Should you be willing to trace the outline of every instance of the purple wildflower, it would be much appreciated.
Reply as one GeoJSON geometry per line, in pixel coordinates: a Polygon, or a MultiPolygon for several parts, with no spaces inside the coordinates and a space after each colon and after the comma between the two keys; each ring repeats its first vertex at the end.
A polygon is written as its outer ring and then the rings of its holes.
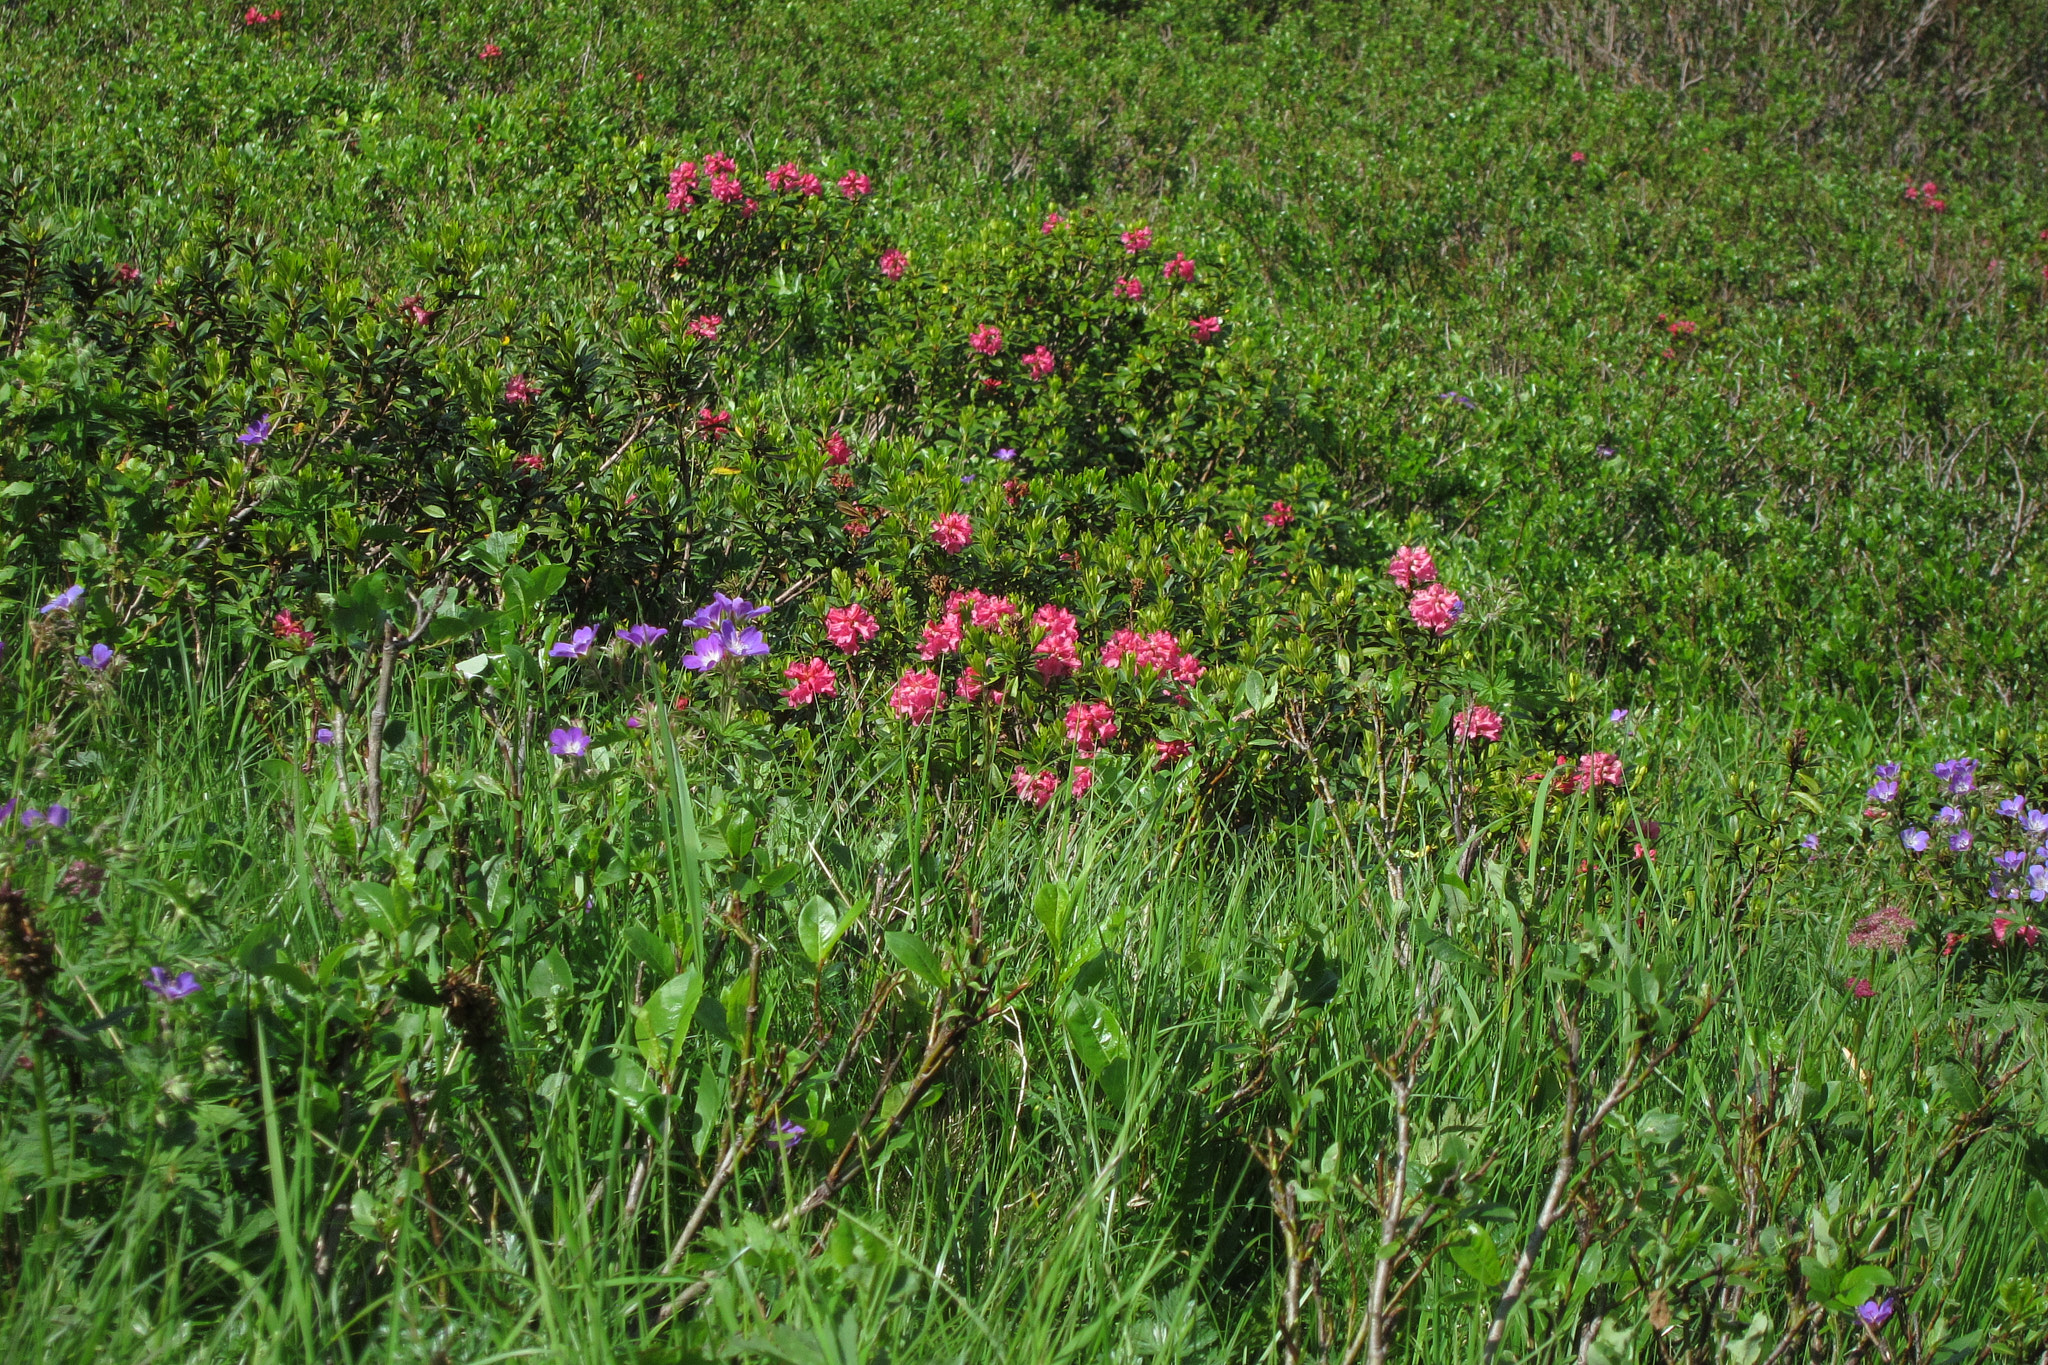
{"type": "Polygon", "coordinates": [[[144,988],[158,995],[166,1001],[176,1001],[194,993],[201,987],[193,973],[184,971],[173,978],[165,967],[156,966],[149,969],[150,980],[144,982],[144,988]]]}
{"type": "Polygon", "coordinates": [[[82,585],[74,583],[41,607],[39,614],[46,615],[56,612],[69,612],[83,595],[84,591],[82,585]]]}
{"type": "Polygon", "coordinates": [[[549,749],[552,754],[562,757],[580,757],[588,754],[590,742],[589,737],[581,728],[572,726],[553,729],[549,737],[549,749]]]}
{"type": "Polygon", "coordinates": [[[2048,866],[2037,864],[2027,867],[2028,899],[2036,904],[2048,900],[2048,866]]]}
{"type": "Polygon", "coordinates": [[[570,640],[557,642],[549,648],[549,658],[581,659],[587,655],[595,639],[595,627],[581,627],[574,631],[570,640]]]}
{"type": "Polygon", "coordinates": [[[1960,824],[1963,818],[1963,814],[1960,809],[1951,805],[1944,805],[1939,810],[1935,818],[1938,824],[1960,824]]]}
{"type": "Polygon", "coordinates": [[[1966,794],[1974,790],[1974,775],[1979,764],[1977,760],[1967,757],[1936,763],[1933,768],[1934,776],[1947,784],[1950,794],[1966,794]]]}
{"type": "Polygon", "coordinates": [[[314,736],[314,742],[319,745],[330,746],[336,742],[335,732],[329,726],[321,726],[316,729],[314,736]]]}
{"type": "Polygon", "coordinates": [[[102,672],[109,667],[114,658],[114,651],[105,643],[95,643],[89,652],[78,656],[78,662],[83,666],[97,672],[102,672]]]}
{"type": "Polygon", "coordinates": [[[1856,1311],[1859,1320],[1873,1329],[1883,1326],[1891,1317],[1895,1310],[1895,1302],[1890,1296],[1880,1300],[1872,1299],[1859,1306],[1856,1311]]]}
{"type": "Polygon", "coordinates": [[[1820,849],[1820,836],[1816,833],[1809,833],[1800,839],[1800,846],[1810,854],[1817,855],[1820,849]]]}
{"type": "Polygon", "coordinates": [[[1006,463],[1014,462],[1017,457],[1018,453],[1014,448],[999,448],[993,452],[992,458],[1006,463]]]}
{"type": "Polygon", "coordinates": [[[1867,796],[1875,802],[1888,803],[1896,799],[1898,792],[1898,782],[1893,779],[1880,779],[1867,790],[1867,796]]]}
{"type": "Polygon", "coordinates": [[[1479,405],[1472,399],[1455,391],[1447,391],[1439,395],[1440,398],[1455,402],[1469,409],[1476,410],[1479,405]]]}
{"type": "Polygon", "coordinates": [[[1877,764],[1873,775],[1880,780],[1896,780],[1901,774],[1901,765],[1895,761],[1877,764]]]}
{"type": "Polygon", "coordinates": [[[1964,829],[1950,836],[1949,843],[1951,851],[1960,853],[1969,849],[1974,841],[1970,830],[1964,829]]]}
{"type": "Polygon", "coordinates": [[[1615,708],[1610,713],[1609,719],[1610,723],[1618,725],[1625,721],[1629,713],[1626,708],[1615,708]]]}
{"type": "Polygon", "coordinates": [[[244,445],[258,445],[264,443],[274,430],[269,413],[263,416],[236,437],[237,442],[244,445]]]}
{"type": "Polygon", "coordinates": [[[699,637],[682,661],[684,667],[698,671],[708,670],[726,661],[768,654],[769,648],[758,629],[751,627],[737,631],[731,618],[719,622],[715,631],[699,637]]]}
{"type": "Polygon", "coordinates": [[[60,829],[66,826],[70,821],[73,812],[67,807],[60,804],[52,804],[44,813],[44,821],[47,826],[54,829],[60,829]]]}
{"type": "Polygon", "coordinates": [[[2005,850],[1994,855],[1993,862],[1999,869],[2010,872],[2019,870],[2025,864],[2025,853],[2020,850],[2005,850]]]}
{"type": "Polygon", "coordinates": [[[1923,852],[1929,847],[1930,839],[1928,831],[1916,828],[1909,828],[1901,832],[1901,842],[1907,851],[1916,854],[1923,852]]]}
{"type": "Polygon", "coordinates": [[[2022,815],[2025,807],[2025,798],[2021,795],[2014,795],[1999,802],[1996,807],[1997,813],[2008,818],[2017,819],[2022,815]]]}
{"type": "Polygon", "coordinates": [[[618,629],[615,636],[636,648],[644,648],[652,645],[668,633],[666,628],[645,624],[637,624],[629,628],[618,629]]]}
{"type": "Polygon", "coordinates": [[[731,598],[722,592],[715,592],[712,602],[703,607],[686,622],[691,628],[708,631],[716,629],[723,620],[744,621],[767,613],[771,608],[766,605],[755,605],[742,598],[731,598]]]}
{"type": "Polygon", "coordinates": [[[787,1149],[792,1146],[806,1135],[806,1129],[800,1125],[786,1121],[779,1121],[775,1126],[769,1140],[787,1149]]]}
{"type": "Polygon", "coordinates": [[[2022,818],[2021,823],[2022,830],[2027,834],[2033,836],[2048,834],[2048,810],[2030,808],[2022,818]]]}

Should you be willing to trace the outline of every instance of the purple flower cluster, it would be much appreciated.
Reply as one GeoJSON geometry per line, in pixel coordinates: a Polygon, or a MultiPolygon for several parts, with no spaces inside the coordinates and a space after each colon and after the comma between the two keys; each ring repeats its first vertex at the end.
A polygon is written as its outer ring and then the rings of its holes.
{"type": "Polygon", "coordinates": [[[705,633],[694,641],[690,652],[682,660],[683,666],[696,671],[706,671],[726,663],[769,654],[769,646],[758,629],[743,623],[767,613],[770,606],[758,605],[717,592],[710,603],[693,615],[686,624],[705,633]]]}
{"type": "Polygon", "coordinates": [[[60,829],[68,825],[72,817],[72,811],[62,804],[53,804],[45,808],[21,805],[19,798],[12,798],[0,804],[0,825],[15,818],[26,831],[39,828],[60,829]]]}
{"type": "Polygon", "coordinates": [[[1979,760],[1965,757],[1936,763],[1933,768],[1934,777],[1947,784],[1949,794],[1956,795],[1969,793],[1975,790],[1974,781],[1979,760]]]}

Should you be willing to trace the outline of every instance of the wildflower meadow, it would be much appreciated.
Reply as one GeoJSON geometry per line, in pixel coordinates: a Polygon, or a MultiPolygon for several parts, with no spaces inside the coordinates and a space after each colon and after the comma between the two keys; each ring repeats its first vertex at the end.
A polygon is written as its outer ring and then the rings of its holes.
{"type": "Polygon", "coordinates": [[[0,1358],[16,1361],[1383,1365],[1387,1362],[2048,1362],[2048,430],[2048,160],[2044,5],[1356,5],[1155,0],[733,4],[185,7],[83,3],[9,10],[0,91],[0,1358]]]}

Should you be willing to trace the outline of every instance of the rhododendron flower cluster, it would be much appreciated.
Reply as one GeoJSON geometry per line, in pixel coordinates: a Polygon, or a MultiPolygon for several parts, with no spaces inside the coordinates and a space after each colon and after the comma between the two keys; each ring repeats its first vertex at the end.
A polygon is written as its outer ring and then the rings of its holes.
{"type": "Polygon", "coordinates": [[[1170,281],[1192,282],[1195,272],[1195,263],[1183,254],[1177,254],[1162,267],[1162,277],[1170,281]]]}
{"type": "MultiPolygon", "coordinates": [[[[1565,755],[1556,756],[1555,766],[1561,769],[1553,789],[1562,796],[1578,791],[1590,792],[1601,785],[1620,787],[1624,784],[1622,764],[1616,755],[1602,751],[1596,751],[1582,756],[1574,767],[1572,758],[1565,755]]],[[[1529,781],[1539,781],[1544,774],[1530,774],[1529,781]]]]}
{"type": "Polygon", "coordinates": [[[947,554],[956,554],[972,541],[972,525],[968,517],[960,513],[945,513],[929,525],[932,538],[947,554]]]}
{"type": "Polygon", "coordinates": [[[875,638],[879,631],[879,625],[873,616],[859,602],[828,609],[825,618],[828,642],[849,656],[858,653],[863,644],[875,638]]]}
{"type": "Polygon", "coordinates": [[[537,396],[538,390],[523,373],[516,373],[507,380],[504,392],[504,399],[508,404],[516,406],[527,404],[537,396]]]}
{"type": "Polygon", "coordinates": [[[281,611],[275,615],[273,623],[274,633],[278,639],[301,645],[311,645],[315,640],[315,635],[289,612],[281,611]]]}
{"type": "Polygon", "coordinates": [[[1092,787],[1094,780],[1094,774],[1089,766],[1076,766],[1073,770],[1070,789],[1073,798],[1083,798],[1092,787]]]}
{"type": "Polygon", "coordinates": [[[922,642],[918,651],[921,657],[928,662],[958,651],[965,638],[958,613],[948,613],[938,621],[925,624],[922,630],[922,642]]]}
{"type": "Polygon", "coordinates": [[[1295,515],[1290,505],[1283,501],[1276,500],[1271,505],[1268,511],[1262,518],[1264,524],[1275,529],[1283,529],[1294,521],[1295,515]]]}
{"type": "Polygon", "coordinates": [[[1066,220],[1059,214],[1055,212],[1048,214],[1041,224],[1040,230],[1042,235],[1049,235],[1066,220]]]}
{"type": "Polygon", "coordinates": [[[1099,654],[1103,667],[1117,668],[1129,657],[1136,668],[1150,671],[1186,684],[1198,681],[1206,670],[1194,655],[1182,651],[1174,634],[1164,630],[1142,635],[1132,630],[1123,629],[1116,632],[1099,654]]]}
{"type": "Polygon", "coordinates": [[[1388,573],[1398,587],[1406,590],[1434,583],[1437,578],[1437,570],[1427,547],[1403,545],[1397,549],[1389,564],[1388,573]]]}
{"type": "Polygon", "coordinates": [[[716,340],[723,321],[722,316],[707,314],[698,316],[688,325],[687,332],[691,336],[706,340],[716,340]]]}
{"type": "Polygon", "coordinates": [[[822,193],[822,183],[816,174],[804,172],[795,162],[786,162],[770,170],[764,177],[769,188],[784,192],[798,192],[808,197],[814,197],[822,193]]]}
{"type": "Polygon", "coordinates": [[[1003,339],[1000,329],[990,324],[981,324],[976,327],[970,336],[968,344],[971,349],[983,355],[992,357],[999,353],[1002,347],[1003,339]]]}
{"type": "Polygon", "coordinates": [[[1149,248],[1152,241],[1152,234],[1149,227],[1139,227],[1122,233],[1120,240],[1128,254],[1138,254],[1149,248]]]}
{"type": "Polygon", "coordinates": [[[1117,731],[1112,708],[1107,702],[1078,702],[1070,707],[1065,716],[1065,731],[1082,756],[1092,756],[1101,745],[1113,738],[1117,731]]]}
{"type": "Polygon", "coordinates": [[[1115,296],[1127,299],[1135,300],[1141,298],[1143,294],[1143,285],[1138,279],[1127,277],[1119,277],[1115,282],[1113,292],[1115,296]]]}
{"type": "Polygon", "coordinates": [[[257,27],[281,21],[283,12],[281,8],[267,14],[252,4],[244,13],[243,20],[246,27],[257,27]]]}
{"type": "Polygon", "coordinates": [[[793,662],[786,667],[783,675],[795,685],[781,693],[792,708],[805,705],[820,696],[836,696],[836,675],[830,666],[820,658],[814,657],[807,662],[793,662]]]}
{"type": "Polygon", "coordinates": [[[1192,751],[1191,742],[1183,740],[1159,740],[1154,742],[1154,749],[1157,756],[1157,767],[1167,767],[1187,757],[1192,751]]]}
{"type": "Polygon", "coordinates": [[[486,61],[492,61],[502,56],[502,50],[493,42],[486,42],[478,52],[479,59],[486,61]]]}
{"type": "Polygon", "coordinates": [[[1453,736],[1462,741],[1481,739],[1498,742],[1502,737],[1503,725],[1502,717],[1488,706],[1481,704],[1476,704],[1457,713],[1453,721],[1453,736]]]}
{"type": "Polygon", "coordinates": [[[1205,343],[1215,338],[1219,334],[1222,323],[1219,316],[1192,319],[1191,323],[1194,339],[1199,343],[1205,343]]]}
{"type": "Polygon", "coordinates": [[[1045,604],[1033,614],[1032,623],[1041,633],[1033,649],[1038,658],[1037,668],[1042,677],[1049,679],[1071,676],[1079,667],[1077,621],[1072,613],[1054,604],[1045,604]]]}
{"type": "Polygon", "coordinates": [[[1024,355],[1020,361],[1034,380],[1043,380],[1052,372],[1056,364],[1056,358],[1049,348],[1041,344],[1034,350],[1024,355]]]}
{"type": "Polygon", "coordinates": [[[121,263],[116,267],[115,276],[118,281],[123,284],[132,284],[138,281],[142,275],[138,266],[132,263],[121,263]]]}
{"type": "Polygon", "coordinates": [[[840,193],[847,201],[857,201],[871,193],[871,184],[868,176],[856,170],[848,170],[837,182],[840,193]]]}
{"type": "Polygon", "coordinates": [[[698,182],[698,168],[694,162],[686,160],[677,165],[670,173],[667,203],[670,211],[687,213],[694,205],[694,192],[698,182]]]}
{"type": "Polygon", "coordinates": [[[892,248],[883,253],[879,260],[878,267],[883,275],[890,280],[901,280],[907,268],[907,257],[900,249],[892,248]]]}
{"type": "Polygon", "coordinates": [[[1007,627],[1010,618],[1018,613],[1018,607],[1008,598],[984,593],[976,589],[949,594],[945,604],[945,611],[949,613],[968,612],[972,625],[980,629],[998,631],[1007,627]]]}
{"type": "Polygon", "coordinates": [[[1944,212],[1947,206],[1944,199],[1938,197],[1938,184],[1930,180],[1916,187],[1908,185],[1903,197],[1909,202],[1916,202],[1924,209],[1937,213],[1944,212]]]}
{"type": "Polygon", "coordinates": [[[1056,775],[1048,769],[1033,773],[1021,765],[1013,771],[1012,782],[1013,790],[1018,798],[1038,809],[1043,809],[1052,800],[1060,784],[1056,775]]]}
{"type": "Polygon", "coordinates": [[[1418,625],[1439,636],[1447,634],[1462,614],[1464,606],[1462,599],[1439,583],[1414,594],[1409,603],[1409,613],[1418,625]]]}
{"type": "MultiPolygon", "coordinates": [[[[978,669],[973,666],[968,666],[955,686],[955,695],[965,701],[971,704],[979,700],[987,690],[985,682],[978,669]]],[[[994,704],[1000,705],[1003,695],[999,690],[989,694],[994,704]]]]}
{"type": "Polygon", "coordinates": [[[927,670],[906,671],[899,679],[892,690],[889,701],[889,707],[910,724],[926,724],[944,701],[944,692],[937,674],[927,670]]]}
{"type": "Polygon", "coordinates": [[[827,435],[824,445],[827,456],[827,466],[844,466],[850,462],[851,454],[850,444],[842,434],[835,431],[827,435]]]}
{"type": "Polygon", "coordinates": [[[730,434],[732,421],[730,412],[725,410],[715,411],[707,407],[700,409],[697,421],[697,433],[708,441],[716,441],[730,434]]]}

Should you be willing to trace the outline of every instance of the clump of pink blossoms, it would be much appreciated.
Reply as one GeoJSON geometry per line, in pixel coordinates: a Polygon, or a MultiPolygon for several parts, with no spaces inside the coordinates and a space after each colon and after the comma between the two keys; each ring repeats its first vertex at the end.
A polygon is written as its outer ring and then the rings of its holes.
{"type": "Polygon", "coordinates": [[[1053,371],[1056,365],[1055,355],[1049,348],[1042,344],[1021,358],[1021,362],[1034,380],[1043,380],[1053,371]]]}
{"type": "Polygon", "coordinates": [[[938,621],[925,624],[922,630],[922,641],[918,652],[921,658],[929,662],[958,651],[964,637],[959,615],[955,613],[948,613],[938,621]]]}
{"type": "Polygon", "coordinates": [[[893,281],[902,279],[907,267],[907,257],[900,249],[892,248],[883,253],[879,260],[878,268],[885,277],[893,281]]]}
{"type": "Polygon", "coordinates": [[[522,372],[511,376],[505,387],[504,396],[506,403],[516,406],[527,404],[537,396],[539,390],[522,372]]]}
{"type": "Polygon", "coordinates": [[[1038,657],[1037,668],[1042,677],[1049,679],[1071,676],[1079,667],[1077,622],[1072,613],[1054,604],[1045,604],[1032,616],[1032,624],[1042,633],[1033,650],[1038,657]]]}
{"type": "Polygon", "coordinates": [[[680,163],[670,173],[667,203],[670,211],[687,213],[694,205],[694,193],[698,180],[698,169],[695,163],[687,160],[680,163]]]}
{"type": "Polygon", "coordinates": [[[1295,520],[1295,513],[1289,504],[1284,501],[1275,500],[1271,505],[1269,511],[1261,517],[1265,525],[1275,529],[1283,529],[1295,520]]]}
{"type": "Polygon", "coordinates": [[[1071,795],[1077,799],[1084,797],[1093,785],[1094,775],[1091,768],[1086,766],[1078,766],[1073,769],[1071,784],[1071,795]]]}
{"type": "Polygon", "coordinates": [[[1192,750],[1191,742],[1182,740],[1157,740],[1154,745],[1158,766],[1163,768],[1178,762],[1188,756],[1192,750]]]}
{"type": "Polygon", "coordinates": [[[1439,636],[1447,634],[1463,612],[1463,600],[1441,584],[1435,584],[1416,593],[1409,601],[1409,613],[1418,625],[1439,636]]]}
{"type": "Polygon", "coordinates": [[[838,181],[838,187],[843,197],[849,201],[857,201],[871,193],[871,184],[869,178],[864,174],[855,170],[849,170],[838,181]]]}
{"type": "Polygon", "coordinates": [[[905,671],[892,690],[889,703],[892,710],[911,724],[922,724],[928,722],[937,708],[943,704],[944,692],[937,675],[927,670],[905,671]]]}
{"type": "Polygon", "coordinates": [[[781,693],[793,708],[807,704],[819,696],[836,696],[836,675],[830,666],[820,658],[814,657],[806,663],[792,661],[783,672],[795,685],[781,693]]]}
{"type": "Polygon", "coordinates": [[[1135,278],[1125,277],[1119,277],[1115,282],[1113,292],[1115,296],[1127,299],[1135,300],[1141,298],[1143,294],[1143,284],[1135,278]]]}
{"type": "Polygon", "coordinates": [[[687,333],[691,336],[706,340],[716,340],[723,322],[721,315],[698,315],[688,326],[687,333]]]}
{"type": "Polygon", "coordinates": [[[828,641],[849,656],[856,654],[864,643],[873,639],[880,629],[874,617],[859,603],[827,609],[825,616],[828,641]]]}
{"type": "Polygon", "coordinates": [[[1855,949],[1868,949],[1892,953],[1904,952],[1908,935],[1919,926],[1900,906],[1886,905],[1859,920],[1848,932],[1848,946],[1855,949]]]}
{"type": "Polygon", "coordinates": [[[972,525],[968,517],[960,513],[945,513],[931,523],[930,530],[932,538],[947,554],[956,554],[970,543],[972,538],[972,525]]]}
{"type": "Polygon", "coordinates": [[[1195,263],[1183,254],[1176,253],[1175,257],[1163,265],[1162,276],[1169,281],[1192,282],[1195,271],[1195,263]]]}
{"type": "Polygon", "coordinates": [[[1123,233],[1120,239],[1127,253],[1136,255],[1149,248],[1152,241],[1152,234],[1149,227],[1139,227],[1123,233]]]}
{"type": "Polygon", "coordinates": [[[970,336],[968,343],[970,348],[980,354],[992,357],[999,353],[1002,347],[1003,339],[1000,329],[991,324],[981,324],[976,327],[970,336]]]}
{"type": "Polygon", "coordinates": [[[1182,651],[1173,632],[1163,630],[1145,635],[1125,628],[1116,632],[1100,653],[1101,665],[1107,668],[1118,668],[1128,656],[1138,669],[1148,669],[1183,683],[1192,683],[1199,680],[1206,670],[1194,655],[1182,651]]]}
{"type": "Polygon", "coordinates": [[[1048,769],[1034,774],[1021,765],[1014,770],[1012,780],[1013,790],[1018,798],[1038,809],[1043,809],[1057,792],[1060,783],[1056,775],[1048,769]]]}
{"type": "Polygon", "coordinates": [[[1193,319],[1190,323],[1196,343],[1205,343],[1214,339],[1220,332],[1222,323],[1220,316],[1213,316],[1193,319]]]}
{"type": "Polygon", "coordinates": [[[851,454],[850,444],[842,434],[835,431],[828,434],[824,443],[828,466],[844,466],[850,462],[851,454]]]}
{"type": "Polygon", "coordinates": [[[1000,631],[1007,627],[1010,618],[1018,613],[1018,607],[1006,597],[985,594],[977,589],[951,593],[946,600],[944,609],[948,614],[965,612],[972,626],[985,630],[1000,631]]]}
{"type": "Polygon", "coordinates": [[[1503,723],[1501,716],[1489,707],[1482,704],[1477,704],[1458,713],[1453,719],[1453,731],[1456,738],[1463,741],[1481,739],[1498,742],[1501,738],[1503,723]]]}
{"type": "Polygon", "coordinates": [[[1066,712],[1065,729],[1068,737],[1076,746],[1082,756],[1092,756],[1100,746],[1117,734],[1112,707],[1107,702],[1077,702],[1066,712]]]}
{"type": "Polygon", "coordinates": [[[1405,590],[1436,582],[1437,571],[1430,553],[1426,546],[1400,546],[1389,563],[1388,573],[1397,586],[1405,590]]]}

